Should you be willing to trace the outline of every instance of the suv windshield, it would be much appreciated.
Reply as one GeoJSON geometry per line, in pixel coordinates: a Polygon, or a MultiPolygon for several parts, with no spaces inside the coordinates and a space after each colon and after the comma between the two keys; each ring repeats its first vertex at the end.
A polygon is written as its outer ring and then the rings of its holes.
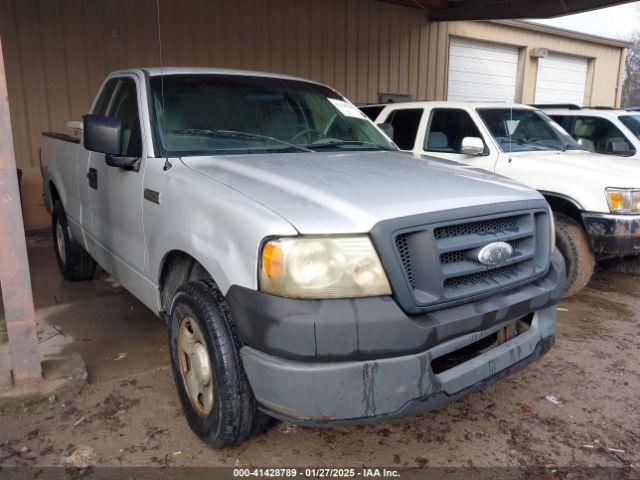
{"type": "Polygon", "coordinates": [[[620,121],[640,140],[640,115],[624,115],[619,117],[620,121]]]}
{"type": "Polygon", "coordinates": [[[155,117],[155,133],[164,155],[175,156],[218,154],[235,154],[308,151],[396,149],[394,145],[381,133],[363,113],[330,89],[314,83],[278,78],[237,75],[191,74],[187,75],[170,75],[151,77],[151,88],[155,117]]]}
{"type": "Polygon", "coordinates": [[[583,149],[579,144],[558,125],[545,115],[538,111],[526,109],[496,108],[480,108],[478,113],[503,151],[531,151],[554,150],[583,149]]]}

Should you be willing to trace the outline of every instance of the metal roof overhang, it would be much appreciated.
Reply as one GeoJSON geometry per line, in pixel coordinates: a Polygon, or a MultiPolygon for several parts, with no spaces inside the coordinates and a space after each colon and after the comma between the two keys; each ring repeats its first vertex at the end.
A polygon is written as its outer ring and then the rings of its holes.
{"type": "Polygon", "coordinates": [[[439,21],[468,20],[512,19],[533,18],[548,18],[577,13],[627,3],[631,0],[497,0],[384,0],[424,9],[430,20],[439,21]]]}

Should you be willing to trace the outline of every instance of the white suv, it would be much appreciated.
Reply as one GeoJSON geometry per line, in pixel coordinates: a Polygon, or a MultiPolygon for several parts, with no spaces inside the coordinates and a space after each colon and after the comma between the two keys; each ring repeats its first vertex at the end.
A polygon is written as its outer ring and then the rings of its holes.
{"type": "Polygon", "coordinates": [[[582,109],[576,106],[570,106],[549,105],[539,107],[566,130],[577,141],[591,152],[610,155],[616,155],[640,159],[640,112],[636,111],[619,110],[599,108],[582,109]]]}
{"type": "Polygon", "coordinates": [[[424,157],[428,155],[458,162],[507,176],[537,189],[545,196],[555,214],[558,247],[565,257],[567,264],[567,296],[577,293],[589,282],[596,261],[605,258],[635,256],[640,253],[640,163],[635,159],[590,153],[564,130],[540,110],[520,104],[456,102],[410,102],[381,105],[361,106],[361,110],[391,136],[399,148],[424,157]]]}

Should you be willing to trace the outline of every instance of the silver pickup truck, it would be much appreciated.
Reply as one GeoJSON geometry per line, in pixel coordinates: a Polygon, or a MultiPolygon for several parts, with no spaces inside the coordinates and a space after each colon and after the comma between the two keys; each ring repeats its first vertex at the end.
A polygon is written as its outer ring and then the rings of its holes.
{"type": "Polygon", "coordinates": [[[91,279],[97,263],[168,324],[173,375],[187,420],[195,433],[217,448],[239,443],[266,428],[272,416],[308,426],[375,421],[431,410],[484,386],[543,355],[554,342],[556,303],[564,288],[564,263],[554,246],[552,214],[541,194],[516,182],[468,167],[452,166],[437,159],[417,160],[399,151],[369,119],[332,88],[298,78],[232,70],[170,68],[122,70],[108,76],[81,127],[82,139],[46,132],[42,138],[46,206],[51,212],[56,253],[62,275],[69,280],[91,279]]]}

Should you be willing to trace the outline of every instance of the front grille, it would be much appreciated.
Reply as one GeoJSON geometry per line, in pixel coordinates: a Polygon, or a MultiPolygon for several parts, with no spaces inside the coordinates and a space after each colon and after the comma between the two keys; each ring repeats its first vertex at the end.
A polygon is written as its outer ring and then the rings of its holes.
{"type": "Polygon", "coordinates": [[[454,289],[461,287],[472,286],[480,284],[486,285],[488,287],[498,284],[502,280],[508,280],[512,278],[516,278],[521,271],[520,264],[510,265],[467,275],[446,279],[444,283],[445,289],[449,288],[454,289]]]}
{"type": "Polygon", "coordinates": [[[542,274],[547,270],[550,260],[550,217],[546,210],[539,210],[505,213],[486,218],[466,219],[410,228],[396,234],[395,244],[402,268],[416,305],[420,307],[429,307],[474,296],[486,295],[503,288],[518,285],[542,274]],[[483,265],[478,259],[478,251],[484,246],[497,241],[509,243],[513,249],[513,253],[506,263],[498,266],[483,265]]]}
{"type": "Polygon", "coordinates": [[[513,231],[518,228],[517,217],[505,217],[503,218],[492,219],[474,222],[466,224],[441,227],[434,229],[434,237],[438,240],[458,236],[474,234],[484,235],[502,231],[513,231]]]}
{"type": "Polygon", "coordinates": [[[406,274],[409,282],[411,286],[415,288],[415,281],[412,264],[411,257],[411,253],[409,249],[407,240],[405,236],[400,236],[396,238],[396,243],[399,254],[406,274]]]}
{"type": "MultiPolygon", "coordinates": [[[[443,264],[453,263],[465,261],[468,258],[464,251],[459,250],[457,251],[447,252],[440,255],[440,263],[443,264]]],[[[521,252],[522,242],[518,240],[508,242],[512,247],[514,251],[514,255],[519,255],[521,252]]],[[[410,253],[408,250],[408,243],[406,239],[403,239],[405,247],[404,250],[405,251],[404,255],[409,257],[410,253]]]]}

